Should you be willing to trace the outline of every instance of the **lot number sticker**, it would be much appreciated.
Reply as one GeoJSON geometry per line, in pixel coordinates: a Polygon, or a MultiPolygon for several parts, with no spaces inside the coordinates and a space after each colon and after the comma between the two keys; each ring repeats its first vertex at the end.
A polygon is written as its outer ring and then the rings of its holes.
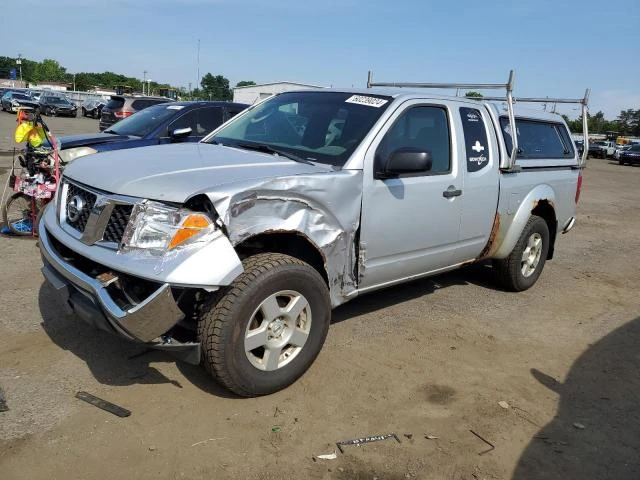
{"type": "Polygon", "coordinates": [[[373,107],[378,108],[388,103],[388,100],[374,97],[359,95],[353,95],[344,102],[351,103],[360,105],[364,105],[373,107]]]}

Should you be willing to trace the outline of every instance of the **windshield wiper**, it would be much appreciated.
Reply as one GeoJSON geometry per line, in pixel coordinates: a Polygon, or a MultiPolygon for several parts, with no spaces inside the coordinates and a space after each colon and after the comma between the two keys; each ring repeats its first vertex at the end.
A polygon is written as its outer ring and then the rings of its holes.
{"type": "Polygon", "coordinates": [[[107,129],[102,132],[103,133],[116,134],[118,133],[111,129],[107,129]]]}
{"type": "Polygon", "coordinates": [[[291,160],[301,163],[309,164],[310,166],[315,164],[309,160],[303,158],[294,154],[275,148],[265,144],[243,143],[236,143],[231,146],[233,146],[244,149],[251,150],[274,155],[282,156],[291,160]]]}

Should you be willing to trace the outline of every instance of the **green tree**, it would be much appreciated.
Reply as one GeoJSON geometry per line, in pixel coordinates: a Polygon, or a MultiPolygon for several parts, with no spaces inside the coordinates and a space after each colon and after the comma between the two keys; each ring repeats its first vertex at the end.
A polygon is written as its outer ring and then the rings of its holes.
{"type": "Polygon", "coordinates": [[[45,59],[36,67],[33,81],[40,82],[44,81],[57,82],[64,82],[66,79],[66,69],[59,64],[56,60],[50,59],[45,59]]]}
{"type": "Polygon", "coordinates": [[[479,99],[483,98],[483,95],[481,93],[474,91],[469,91],[465,93],[465,97],[470,98],[479,98],[479,99]]]}
{"type": "Polygon", "coordinates": [[[239,87],[252,86],[257,84],[253,81],[243,81],[245,80],[238,82],[235,87],[239,87]]]}
{"type": "Polygon", "coordinates": [[[231,100],[233,96],[232,91],[229,86],[229,80],[221,75],[214,76],[210,73],[208,73],[201,79],[201,85],[205,99],[218,100],[231,100]]]}

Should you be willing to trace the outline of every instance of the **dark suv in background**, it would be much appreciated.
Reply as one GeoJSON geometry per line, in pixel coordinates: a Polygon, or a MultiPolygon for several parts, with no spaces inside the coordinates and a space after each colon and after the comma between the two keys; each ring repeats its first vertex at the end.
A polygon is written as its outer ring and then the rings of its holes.
{"type": "Polygon", "coordinates": [[[130,116],[134,113],[156,104],[170,102],[173,100],[163,97],[143,97],[141,96],[133,97],[113,95],[107,103],[102,109],[100,117],[99,130],[102,131],[108,128],[115,123],[122,119],[130,116]]]}

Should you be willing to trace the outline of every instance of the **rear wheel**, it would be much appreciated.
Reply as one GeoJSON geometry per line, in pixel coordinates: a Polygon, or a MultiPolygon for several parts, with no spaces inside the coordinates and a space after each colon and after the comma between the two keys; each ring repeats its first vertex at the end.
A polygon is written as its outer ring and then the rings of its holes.
{"type": "Polygon", "coordinates": [[[206,368],[222,385],[239,395],[248,397],[268,394],[281,390],[296,381],[312,364],[324,343],[330,323],[330,305],[328,288],[322,276],[311,266],[295,258],[283,254],[263,253],[243,260],[244,272],[209,305],[202,308],[198,319],[198,336],[203,348],[203,361],[206,368]]]}
{"type": "Polygon", "coordinates": [[[499,283],[506,289],[512,291],[522,291],[531,287],[538,279],[544,266],[549,249],[550,235],[546,221],[541,217],[532,215],[526,225],[516,245],[508,257],[494,261],[494,266],[499,283]]]}
{"type": "Polygon", "coordinates": [[[22,193],[14,193],[5,204],[3,210],[3,219],[4,223],[12,234],[16,235],[25,236],[32,235],[32,224],[33,220],[32,211],[33,206],[32,202],[32,198],[22,193]]]}

